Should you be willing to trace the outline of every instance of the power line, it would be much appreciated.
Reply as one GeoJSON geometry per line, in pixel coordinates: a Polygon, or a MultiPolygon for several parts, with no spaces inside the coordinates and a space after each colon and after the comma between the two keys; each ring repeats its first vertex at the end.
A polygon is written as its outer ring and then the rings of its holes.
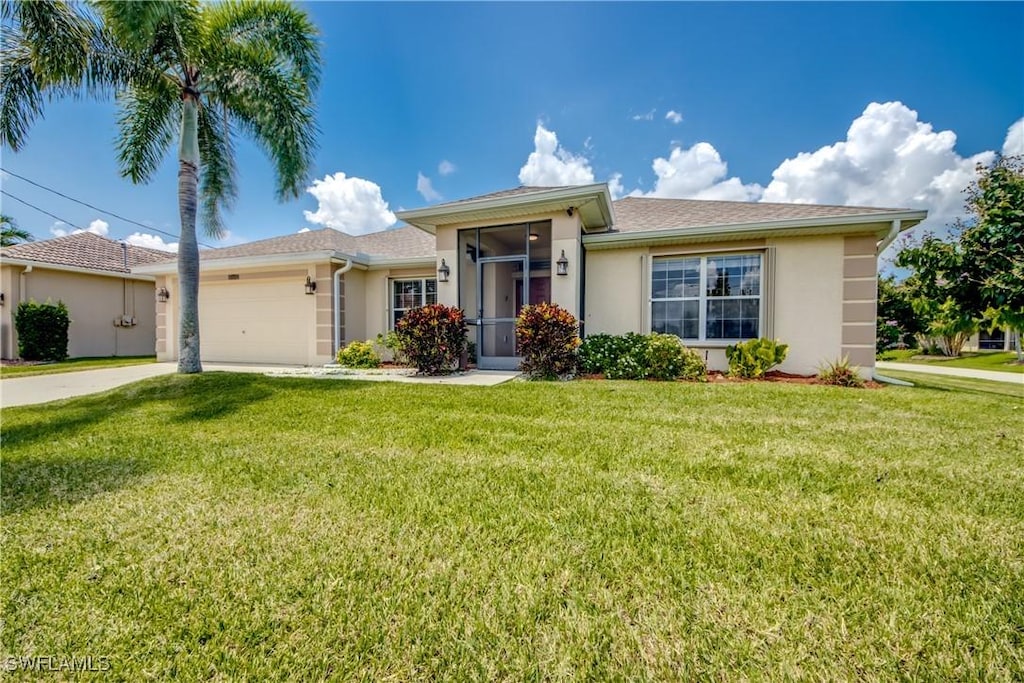
{"type": "MultiPolygon", "coordinates": [[[[117,219],[140,227],[146,230],[160,233],[179,240],[180,236],[120,215],[116,213],[106,210],[84,201],[70,196],[59,191],[39,183],[6,169],[0,168],[6,174],[61,197],[117,219]]],[[[45,214],[57,218],[50,213],[8,194],[13,199],[29,206],[45,214]]],[[[212,245],[196,242],[201,246],[212,248],[212,245]]],[[[71,225],[68,221],[62,221],[71,225]]]]}
{"type": "Polygon", "coordinates": [[[84,230],[80,226],[28,202],[0,188],[0,194],[14,200],[61,222],[79,230],[84,230]]]}

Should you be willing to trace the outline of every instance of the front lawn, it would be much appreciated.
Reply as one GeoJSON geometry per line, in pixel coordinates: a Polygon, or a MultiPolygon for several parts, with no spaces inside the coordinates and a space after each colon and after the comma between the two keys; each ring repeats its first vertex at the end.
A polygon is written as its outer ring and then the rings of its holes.
{"type": "Polygon", "coordinates": [[[116,357],[76,358],[60,362],[33,364],[0,364],[0,379],[38,375],[54,374],[87,370],[122,367],[154,363],[156,362],[156,356],[122,356],[116,357]]]}
{"type": "Polygon", "coordinates": [[[107,657],[114,679],[253,680],[827,679],[1021,680],[1024,667],[1024,407],[1003,397],[894,387],[871,391],[767,383],[705,384],[635,382],[514,383],[488,388],[210,374],[156,378],[102,395],[2,412],[2,649],[11,656],[107,657]]]}
{"type": "Polygon", "coordinates": [[[951,367],[1017,373],[1024,373],[1024,364],[1017,363],[1017,352],[964,352],[958,357],[931,356],[921,355],[919,350],[898,350],[884,352],[878,357],[881,360],[911,364],[921,364],[951,367]]]}
{"type": "MultiPolygon", "coordinates": [[[[889,370],[879,371],[883,376],[912,383],[917,387],[960,393],[965,392],[993,395],[998,395],[1024,401],[1024,377],[1020,383],[990,381],[973,378],[905,371],[901,369],[897,371],[889,370]]],[[[913,365],[908,365],[906,370],[913,370],[913,365]]]]}

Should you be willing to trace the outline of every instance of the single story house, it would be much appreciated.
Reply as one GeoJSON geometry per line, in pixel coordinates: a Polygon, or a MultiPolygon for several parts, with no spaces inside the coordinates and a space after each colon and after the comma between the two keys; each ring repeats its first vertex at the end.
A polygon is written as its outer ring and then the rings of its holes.
{"type": "MultiPolygon", "coordinates": [[[[741,339],[771,336],[791,345],[783,371],[812,374],[822,362],[847,356],[868,375],[874,368],[877,256],[899,233],[925,220],[926,212],[919,210],[626,197],[614,202],[606,184],[564,187],[523,187],[398,213],[407,226],[357,237],[326,228],[201,253],[200,315],[202,356],[206,360],[314,364],[329,362],[338,346],[388,331],[407,309],[434,301],[462,308],[470,320],[480,368],[516,368],[515,317],[524,304],[550,301],[565,307],[581,321],[581,334],[660,331],[675,334],[704,354],[713,370],[727,368],[724,347],[741,339]]],[[[162,359],[176,359],[175,263],[157,263],[134,268],[133,272],[157,277],[156,285],[172,293],[157,315],[157,354],[162,359]]]]}
{"type": "Polygon", "coordinates": [[[155,313],[155,278],[151,275],[132,273],[131,268],[174,259],[173,254],[119,242],[87,231],[47,240],[17,244],[0,250],[0,358],[11,359],[18,357],[18,341],[13,317],[20,302],[33,300],[40,303],[63,301],[69,311],[69,356],[74,357],[93,357],[150,355],[154,353],[156,328],[155,313]]]}

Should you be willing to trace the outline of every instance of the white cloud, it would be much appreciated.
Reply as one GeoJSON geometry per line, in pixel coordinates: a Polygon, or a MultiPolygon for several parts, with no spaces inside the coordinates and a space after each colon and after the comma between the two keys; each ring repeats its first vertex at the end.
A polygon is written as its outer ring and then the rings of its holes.
{"type": "Polygon", "coordinates": [[[178,252],[179,242],[166,242],[161,236],[148,233],[136,232],[126,237],[124,241],[130,244],[143,247],[171,252],[178,252]]]}
{"type": "Polygon", "coordinates": [[[304,211],[305,219],[312,223],[344,231],[350,234],[359,235],[383,230],[395,223],[397,219],[383,199],[380,186],[371,181],[356,177],[348,177],[341,171],[320,180],[314,180],[313,185],[305,190],[318,200],[319,206],[316,212],[304,211]]]}
{"type": "Polygon", "coordinates": [[[306,233],[311,231],[311,229],[307,227],[304,227],[297,231],[298,234],[306,233]]]}
{"type": "Polygon", "coordinates": [[[67,229],[67,224],[59,221],[53,224],[50,229],[51,234],[57,237],[62,237],[71,234],[76,234],[84,232],[89,232],[101,236],[108,236],[109,230],[109,224],[105,221],[101,219],[94,219],[85,230],[81,229],[77,229],[69,231],[67,229]]]}
{"type": "Polygon", "coordinates": [[[682,114],[673,110],[671,110],[666,113],[665,118],[667,120],[674,124],[678,124],[682,122],[683,118],[682,114]]]}
{"type": "Polygon", "coordinates": [[[784,161],[776,168],[761,200],[775,202],[838,204],[891,207],[923,208],[930,212],[924,228],[940,228],[963,214],[963,190],[975,177],[975,166],[979,163],[991,163],[995,153],[988,151],[962,158],[955,150],[956,136],[952,131],[935,131],[930,124],[919,120],[918,113],[899,102],[870,103],[848,130],[846,139],[809,153],[805,152],[784,161]]]}
{"type": "Polygon", "coordinates": [[[652,109],[645,113],[636,114],[631,117],[633,121],[649,121],[653,120],[656,110],[652,109]]]}
{"type": "Polygon", "coordinates": [[[1024,155],[1024,116],[1015,122],[1009,127],[1002,149],[1002,155],[1007,156],[1024,155]]]}
{"type": "Polygon", "coordinates": [[[652,164],[656,179],[654,188],[645,194],[636,189],[629,194],[637,196],[745,201],[756,200],[763,190],[759,184],[745,184],[736,177],[727,178],[727,165],[713,146],[706,142],[700,142],[687,149],[677,147],[673,148],[668,158],[657,157],[652,164]]]}
{"type": "Polygon", "coordinates": [[[616,200],[620,198],[624,195],[625,191],[624,187],[621,181],[622,175],[621,173],[614,173],[608,181],[608,184],[612,199],[616,200]]]}
{"type": "Polygon", "coordinates": [[[534,139],[535,148],[519,172],[519,180],[523,185],[534,186],[556,186],[589,184],[594,182],[594,174],[589,162],[584,156],[573,154],[560,146],[555,132],[547,130],[542,124],[538,122],[534,139]]]}
{"type": "Polygon", "coordinates": [[[457,168],[455,164],[447,160],[442,160],[438,166],[438,172],[441,176],[445,176],[450,175],[455,172],[457,168]]]}
{"type": "Polygon", "coordinates": [[[417,177],[416,189],[427,202],[436,201],[442,199],[442,195],[434,189],[431,179],[420,172],[418,172],[417,177]]]}

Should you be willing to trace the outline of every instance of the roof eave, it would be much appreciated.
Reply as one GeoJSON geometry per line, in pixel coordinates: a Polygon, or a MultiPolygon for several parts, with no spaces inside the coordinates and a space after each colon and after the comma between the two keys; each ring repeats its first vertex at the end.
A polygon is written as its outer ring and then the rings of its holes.
{"type": "Polygon", "coordinates": [[[145,274],[137,274],[134,270],[130,272],[81,267],[36,260],[4,257],[1,265],[8,266],[28,267],[90,275],[147,281],[153,281],[155,277],[145,274]]]}
{"type": "Polygon", "coordinates": [[[610,192],[606,182],[587,185],[551,189],[508,196],[485,198],[460,202],[454,205],[444,205],[397,212],[398,218],[413,226],[434,235],[438,226],[460,222],[459,218],[471,214],[478,215],[493,212],[500,214],[513,210],[523,215],[543,212],[545,205],[557,205],[560,209],[564,203],[578,198],[588,200],[577,204],[566,204],[580,210],[585,225],[604,227],[613,223],[613,216],[610,192]],[[594,199],[598,200],[593,208],[589,206],[594,199]]]}
{"type": "MultiPolygon", "coordinates": [[[[200,271],[219,270],[260,266],[288,265],[290,264],[331,261],[352,261],[359,265],[366,266],[370,258],[365,254],[352,254],[331,250],[318,250],[314,251],[222,258],[200,259],[200,271]]],[[[177,274],[177,259],[165,263],[146,265],[133,269],[133,273],[140,273],[156,275],[177,274]]]]}
{"type": "Polygon", "coordinates": [[[927,218],[927,211],[912,211],[880,212],[868,214],[725,224],[655,230],[585,234],[582,241],[589,249],[618,248],[666,243],[707,241],[711,239],[741,239],[753,237],[788,236],[823,234],[838,234],[863,232],[867,225],[875,224],[886,229],[896,220],[901,221],[901,230],[907,230],[927,218]]]}

